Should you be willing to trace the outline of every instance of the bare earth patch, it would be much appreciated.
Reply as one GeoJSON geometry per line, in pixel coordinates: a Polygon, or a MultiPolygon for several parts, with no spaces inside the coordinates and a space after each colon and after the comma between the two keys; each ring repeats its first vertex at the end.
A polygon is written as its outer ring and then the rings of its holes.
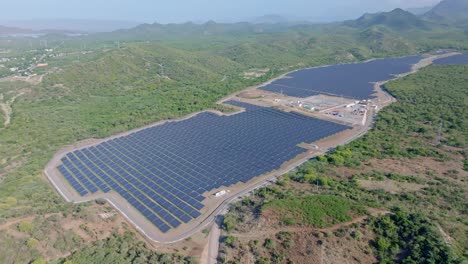
{"type": "Polygon", "coordinates": [[[463,170],[462,158],[461,155],[453,155],[454,160],[444,161],[440,161],[430,157],[421,157],[413,159],[404,158],[396,159],[372,159],[363,166],[359,168],[352,168],[342,167],[337,169],[337,173],[342,177],[349,178],[356,174],[365,173],[369,173],[373,171],[381,171],[387,173],[397,173],[403,175],[414,176],[423,179],[431,179],[427,174],[444,175],[449,174],[450,171],[457,170],[461,176],[467,176],[467,172],[463,170]]]}
{"type": "Polygon", "coordinates": [[[366,190],[378,190],[380,189],[393,194],[408,192],[414,192],[426,187],[426,185],[413,183],[403,182],[399,182],[387,179],[382,181],[364,180],[358,180],[359,184],[360,187],[366,190]]]}
{"type": "Polygon", "coordinates": [[[365,223],[363,223],[332,230],[334,231],[286,231],[286,239],[278,237],[280,230],[270,233],[262,233],[252,232],[251,236],[241,237],[237,237],[238,240],[233,247],[223,244],[221,250],[221,256],[224,256],[231,260],[235,259],[242,263],[253,263],[261,257],[270,258],[272,254],[277,254],[285,256],[284,260],[277,263],[287,263],[288,260],[298,264],[315,263],[323,264],[328,263],[377,263],[376,259],[373,255],[370,246],[371,241],[374,239],[374,234],[369,229],[365,223]],[[273,240],[273,249],[266,249],[265,244],[267,239],[273,240]],[[359,234],[357,239],[355,234],[359,234]]]}
{"type": "Polygon", "coordinates": [[[5,122],[4,120],[3,128],[5,128],[9,126],[11,122],[11,118],[13,111],[11,106],[17,98],[25,94],[25,92],[20,92],[20,93],[16,95],[6,102],[4,103],[0,103],[0,109],[3,113],[5,122]]]}
{"type": "Polygon", "coordinates": [[[244,79],[253,79],[258,78],[263,76],[271,70],[269,68],[265,68],[263,69],[252,69],[248,71],[244,72],[244,79]]]}

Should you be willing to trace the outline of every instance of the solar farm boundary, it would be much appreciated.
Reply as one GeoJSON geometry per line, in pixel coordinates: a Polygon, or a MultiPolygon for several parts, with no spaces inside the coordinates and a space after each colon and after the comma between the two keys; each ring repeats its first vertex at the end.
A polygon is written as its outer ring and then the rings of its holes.
{"type": "MultiPolygon", "coordinates": [[[[68,146],[56,153],[45,169],[44,174],[58,192],[67,202],[80,203],[89,202],[98,199],[104,199],[110,203],[117,210],[135,227],[137,231],[143,234],[150,241],[158,243],[174,243],[182,240],[190,236],[210,224],[222,210],[226,209],[226,206],[236,198],[252,190],[251,188],[243,189],[239,192],[231,194],[227,200],[219,201],[220,203],[213,212],[211,208],[207,208],[210,213],[205,217],[195,226],[176,238],[172,239],[161,240],[160,235],[156,236],[150,234],[142,228],[140,224],[134,221],[134,218],[129,215],[128,211],[121,208],[129,207],[123,199],[116,199],[113,195],[119,196],[114,193],[108,194],[98,193],[84,198],[80,198],[59,173],[56,169],[57,165],[60,164],[62,158],[67,154],[74,151],[91,147],[116,138],[123,137],[142,130],[146,128],[161,125],[170,122],[175,122],[185,120],[194,117],[199,114],[209,112],[222,116],[226,116],[240,114],[246,110],[240,107],[229,104],[229,106],[239,110],[233,113],[226,114],[216,111],[204,111],[192,114],[182,118],[173,120],[164,120],[145,127],[118,134],[108,138],[100,139],[87,140],[68,146]]],[[[312,157],[308,154],[299,163],[295,163],[286,170],[278,170],[270,172],[260,177],[252,179],[253,182],[268,175],[268,179],[255,183],[254,188],[262,187],[266,182],[271,181],[270,173],[275,173],[273,179],[296,167],[312,157]]]]}
{"type": "MultiPolygon", "coordinates": [[[[291,71],[285,73],[275,78],[269,80],[261,84],[253,86],[249,89],[259,89],[263,88],[263,87],[274,83],[275,81],[283,79],[292,78],[290,74],[301,71],[306,70],[310,70],[324,68],[343,65],[351,65],[356,64],[374,62],[372,61],[387,59],[385,58],[372,58],[372,59],[361,61],[343,63],[333,64],[323,65],[308,67],[295,69],[291,71]]],[[[398,57],[391,57],[396,59],[400,58],[409,57],[407,56],[402,56],[398,57]]],[[[295,89],[299,89],[301,88],[297,88],[295,89]]]]}
{"type": "Polygon", "coordinates": [[[103,199],[110,203],[113,207],[123,215],[125,219],[131,223],[135,227],[137,231],[144,235],[145,239],[157,243],[163,243],[167,244],[176,243],[186,239],[214,222],[217,216],[223,215],[228,208],[230,204],[245,196],[250,195],[255,190],[275,182],[277,178],[295,169],[312,158],[319,155],[325,154],[329,149],[316,153],[313,155],[308,155],[300,160],[295,162],[283,169],[278,170],[269,173],[274,175],[272,175],[247,188],[236,193],[223,201],[207,216],[200,223],[176,238],[169,240],[162,241],[152,236],[137,224],[122,208],[121,202],[114,201],[113,196],[109,197],[109,194],[103,194],[90,196],[85,199],[81,199],[78,201],[71,200],[67,197],[51,175],[52,177],[46,169],[45,173],[48,179],[58,191],[68,202],[72,202],[76,204],[79,204],[93,201],[97,199],[103,199]]]}
{"type": "MultiPolygon", "coordinates": [[[[375,61],[387,59],[399,59],[418,55],[405,55],[405,56],[386,58],[375,58],[363,61],[359,61],[353,62],[324,65],[309,67],[301,68],[290,71],[270,80],[259,85],[254,86],[246,90],[257,89],[261,89],[269,85],[274,85],[301,90],[315,92],[320,94],[346,98],[353,99],[352,97],[329,93],[323,91],[311,90],[304,89],[291,86],[284,85],[278,84],[274,84],[274,82],[284,79],[293,78],[291,74],[305,70],[310,70],[330,67],[346,65],[350,65],[368,63],[375,61]]],[[[375,84],[383,84],[392,80],[398,79],[404,77],[408,75],[417,72],[421,68],[432,64],[434,60],[441,59],[457,55],[461,55],[463,53],[451,51],[453,52],[448,52],[439,54],[435,54],[429,53],[421,54],[421,60],[417,63],[413,65],[410,71],[405,73],[399,74],[393,74],[394,78],[373,83],[375,84]],[[421,62],[425,64],[424,66],[420,66],[421,62]],[[430,63],[424,63],[425,61],[430,63]]],[[[275,92],[266,90],[262,90],[271,93],[277,93],[275,92]]],[[[374,95],[378,92],[375,91],[374,95]]]]}
{"type": "MultiPolygon", "coordinates": [[[[345,65],[351,65],[356,64],[367,63],[379,60],[392,59],[399,59],[414,56],[418,56],[416,55],[406,55],[404,56],[397,57],[383,58],[373,58],[368,60],[362,61],[351,62],[334,64],[309,67],[296,69],[286,73],[274,79],[268,81],[257,86],[259,88],[266,85],[271,84],[275,81],[287,77],[287,78],[291,78],[289,75],[292,73],[298,72],[304,70],[309,70],[336,66],[345,65]]],[[[420,54],[423,56],[429,56],[426,58],[423,57],[423,60],[428,58],[432,58],[432,60],[444,58],[463,54],[459,52],[448,52],[450,53],[436,54],[432,54],[428,53],[424,54],[420,54]]]]}
{"type": "MultiPolygon", "coordinates": [[[[107,194],[94,195],[86,199],[69,199],[74,196],[68,194],[70,188],[66,187],[67,183],[63,186],[64,181],[54,168],[60,163],[60,159],[70,152],[98,145],[104,142],[117,138],[129,135],[142,130],[167,123],[181,121],[192,118],[202,113],[210,112],[220,116],[225,116],[234,115],[244,112],[242,110],[227,114],[214,110],[204,110],[180,118],[160,121],[143,127],[120,133],[104,139],[97,139],[85,140],[68,146],[57,152],[44,170],[44,174],[58,192],[67,202],[82,203],[92,201],[101,198],[106,200],[128,220],[135,227],[137,231],[144,235],[149,241],[159,243],[175,243],[193,235],[212,223],[220,215],[224,214],[230,204],[240,198],[249,194],[254,190],[271,183],[275,182],[278,177],[296,168],[305,162],[318,155],[326,153],[339,145],[345,144],[354,140],[365,134],[371,127],[373,118],[368,118],[368,122],[364,128],[345,140],[314,155],[310,155],[295,162],[285,168],[280,169],[260,177],[262,180],[229,196],[224,200],[210,213],[200,222],[181,234],[177,235],[170,239],[163,240],[148,233],[123,210],[119,206],[120,202],[115,200],[107,194]]],[[[413,71],[396,77],[399,78],[412,73],[432,63],[433,57],[425,58],[426,62],[419,66],[415,65],[413,71]]],[[[236,95],[231,95],[221,100],[217,103],[223,103],[226,99],[231,99],[236,95]]],[[[381,82],[375,84],[379,87],[389,81],[381,82]]],[[[392,99],[388,100],[388,104],[396,100],[387,93],[392,99]]],[[[443,57],[449,57],[450,55],[444,53],[443,57]]],[[[237,109],[242,109],[236,106],[228,105],[237,109]]],[[[240,92],[252,89],[248,88],[240,92]]],[[[328,66],[319,66],[323,68],[328,66]]],[[[455,52],[453,55],[459,54],[455,52]]]]}
{"type": "MultiPolygon", "coordinates": [[[[285,169],[281,169],[275,172],[274,175],[267,178],[260,182],[237,193],[233,194],[225,200],[200,223],[177,238],[163,241],[151,235],[144,230],[125,212],[120,208],[124,206],[119,206],[119,202],[107,197],[107,194],[88,197],[88,199],[80,199],[76,201],[69,199],[67,195],[63,191],[49,172],[54,172],[49,170],[45,170],[45,173],[53,185],[66,200],[76,203],[82,203],[92,201],[101,198],[106,200],[115,208],[135,227],[137,231],[141,233],[150,241],[158,243],[175,243],[189,237],[214,221],[218,215],[228,208],[229,204],[238,199],[250,193],[254,190],[273,182],[280,176],[294,169],[317,155],[323,154],[335,147],[332,147],[327,150],[305,158],[292,164],[285,169]]],[[[117,138],[131,134],[142,130],[146,128],[161,125],[170,122],[175,122],[185,120],[194,117],[200,113],[211,112],[220,115],[235,115],[243,112],[243,110],[237,111],[233,113],[226,114],[216,111],[211,111],[207,110],[192,114],[178,119],[170,120],[164,120],[147,126],[122,133],[116,135],[105,139],[89,141],[90,140],[85,141],[83,145],[77,147],[79,143],[68,147],[61,151],[55,158],[55,163],[53,159],[48,166],[48,168],[53,170],[60,161],[61,157],[74,150],[83,149],[117,138]]],[[[341,144],[351,141],[358,137],[362,136],[368,130],[365,130],[345,142],[341,144]]],[[[237,109],[242,109],[239,107],[228,105],[237,109]]],[[[61,179],[59,175],[57,179],[61,179]]]]}

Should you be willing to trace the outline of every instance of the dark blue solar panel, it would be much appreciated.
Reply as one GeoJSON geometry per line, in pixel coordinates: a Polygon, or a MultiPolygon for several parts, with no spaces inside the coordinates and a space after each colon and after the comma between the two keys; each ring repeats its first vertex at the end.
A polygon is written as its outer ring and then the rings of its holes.
{"type": "Polygon", "coordinates": [[[461,55],[456,55],[445,58],[442,58],[434,61],[433,64],[436,65],[468,65],[468,54],[459,54],[461,55]]]}
{"type": "Polygon", "coordinates": [[[286,162],[306,151],[296,145],[304,142],[311,143],[349,128],[350,127],[316,119],[296,113],[288,113],[272,109],[229,100],[229,104],[244,108],[245,112],[229,116],[220,116],[210,113],[202,113],[192,118],[178,122],[171,122],[158,126],[144,129],[126,136],[110,140],[101,144],[68,154],[59,169],[66,179],[78,179],[71,185],[79,192],[84,190],[80,183],[86,186],[94,184],[104,191],[113,189],[144,215],[152,223],[163,232],[167,231],[200,216],[205,193],[223,186],[228,187],[239,182],[247,182],[258,176],[279,168],[286,162]]]}
{"type": "Polygon", "coordinates": [[[88,190],[87,192],[80,183],[67,171],[63,165],[59,165],[57,168],[59,171],[66,179],[77,192],[82,196],[88,194],[88,190]]]}
{"type": "Polygon", "coordinates": [[[66,167],[77,179],[86,189],[92,193],[94,193],[98,191],[98,190],[94,185],[80,170],[75,164],[68,159],[63,157],[62,161],[65,168],[66,167]]]}
{"type": "Polygon", "coordinates": [[[298,70],[289,74],[284,78],[279,79],[259,89],[278,93],[282,93],[291,96],[303,98],[320,94],[325,94],[360,99],[369,99],[374,97],[374,83],[391,79],[396,75],[409,72],[414,64],[418,63],[423,58],[420,56],[410,56],[408,57],[381,59],[360,63],[343,64],[314,68],[298,70]]]}

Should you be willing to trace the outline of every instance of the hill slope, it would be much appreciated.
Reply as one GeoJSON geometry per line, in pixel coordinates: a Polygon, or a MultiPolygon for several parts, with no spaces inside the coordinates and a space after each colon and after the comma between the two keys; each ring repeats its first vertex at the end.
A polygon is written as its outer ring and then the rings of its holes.
{"type": "Polygon", "coordinates": [[[429,29],[430,27],[427,22],[424,21],[417,16],[407,11],[398,8],[390,12],[385,12],[373,14],[365,14],[356,20],[350,21],[345,22],[345,25],[358,28],[367,28],[375,26],[384,26],[394,30],[400,31],[404,31],[414,29],[423,29],[421,30],[429,29]]]}
{"type": "Polygon", "coordinates": [[[423,16],[426,18],[434,21],[452,24],[463,27],[468,27],[468,0],[444,0],[423,16]]]}

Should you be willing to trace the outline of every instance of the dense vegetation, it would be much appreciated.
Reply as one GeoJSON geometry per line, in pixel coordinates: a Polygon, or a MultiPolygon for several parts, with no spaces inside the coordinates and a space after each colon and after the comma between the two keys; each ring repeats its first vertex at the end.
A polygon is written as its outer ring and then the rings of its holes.
{"type": "Polygon", "coordinates": [[[72,263],[75,264],[87,264],[92,263],[115,264],[131,263],[132,264],[144,264],[148,263],[155,264],[173,264],[184,264],[197,263],[193,259],[177,255],[165,254],[159,254],[147,248],[145,242],[136,240],[134,235],[131,233],[126,233],[122,235],[115,234],[107,239],[95,243],[86,247],[75,253],[70,257],[59,263],[66,264],[72,263]]]}
{"type": "Polygon", "coordinates": [[[443,241],[433,225],[424,217],[418,214],[408,214],[398,211],[394,214],[385,216],[379,219],[374,219],[373,227],[377,235],[376,241],[373,246],[379,259],[381,264],[392,263],[457,263],[451,254],[450,249],[443,241]]]}

